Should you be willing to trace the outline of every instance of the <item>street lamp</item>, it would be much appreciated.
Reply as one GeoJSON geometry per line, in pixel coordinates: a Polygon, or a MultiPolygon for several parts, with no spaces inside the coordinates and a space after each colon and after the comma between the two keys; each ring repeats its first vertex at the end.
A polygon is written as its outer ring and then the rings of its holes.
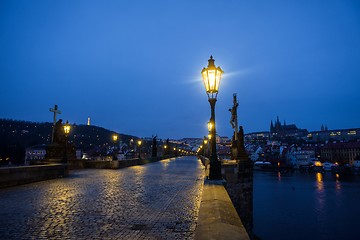
{"type": "Polygon", "coordinates": [[[212,140],[211,142],[212,136],[211,132],[212,132],[213,125],[211,121],[211,120],[207,123],[208,133],[209,131],[208,138],[210,140],[209,147],[209,156],[211,156],[212,148],[212,144],[211,146],[212,140]]]}
{"type": "Polygon", "coordinates": [[[119,135],[115,134],[111,137],[113,138],[114,146],[113,160],[117,160],[117,148],[116,144],[117,145],[118,136],[119,135]]]}
{"type": "Polygon", "coordinates": [[[68,142],[68,136],[70,132],[71,128],[71,126],[68,122],[67,120],[66,122],[63,126],[64,133],[65,137],[65,148],[63,160],[66,164],[68,160],[67,154],[68,142]]]}
{"type": "Polygon", "coordinates": [[[201,72],[209,102],[211,107],[211,116],[210,120],[211,130],[210,132],[213,137],[211,139],[211,151],[210,164],[210,168],[209,179],[222,179],[221,170],[221,163],[218,161],[216,147],[216,137],[215,114],[215,104],[217,100],[217,96],[221,78],[223,71],[220,67],[216,67],[214,63],[215,61],[211,55],[209,61],[208,59],[208,64],[207,68],[203,68],[201,72]]]}
{"type": "Polygon", "coordinates": [[[138,157],[140,160],[141,156],[141,148],[142,142],[143,141],[139,140],[137,142],[139,150],[139,154],[138,157]]]}
{"type": "Polygon", "coordinates": [[[169,155],[168,152],[168,146],[166,145],[162,146],[164,147],[164,150],[163,155],[165,156],[169,155]]]}
{"type": "Polygon", "coordinates": [[[210,121],[207,123],[208,131],[211,132],[213,125],[211,121],[210,121]]]}
{"type": "Polygon", "coordinates": [[[204,156],[208,157],[208,141],[205,135],[204,138],[203,143],[204,147],[203,152],[204,156]]]}

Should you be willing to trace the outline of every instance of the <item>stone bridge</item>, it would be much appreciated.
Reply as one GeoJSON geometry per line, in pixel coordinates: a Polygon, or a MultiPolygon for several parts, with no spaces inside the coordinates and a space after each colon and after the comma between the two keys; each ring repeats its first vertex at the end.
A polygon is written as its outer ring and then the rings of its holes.
{"type": "Polygon", "coordinates": [[[204,171],[201,162],[194,157],[183,157],[169,159],[154,163],[115,170],[97,169],[72,170],[69,177],[39,182],[18,186],[0,189],[0,239],[7,239],[194,239],[195,231],[198,221],[199,211],[204,183],[204,171]]]}

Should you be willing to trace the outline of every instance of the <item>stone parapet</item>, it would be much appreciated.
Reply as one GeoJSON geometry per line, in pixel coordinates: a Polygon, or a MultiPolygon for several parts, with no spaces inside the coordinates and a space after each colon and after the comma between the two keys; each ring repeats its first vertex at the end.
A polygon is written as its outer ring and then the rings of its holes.
{"type": "Polygon", "coordinates": [[[250,239],[235,209],[223,184],[223,181],[205,180],[199,213],[198,224],[195,233],[195,239],[200,240],[204,239],[209,240],[214,239],[219,240],[224,239],[228,240],[237,239],[250,239]]]}
{"type": "Polygon", "coordinates": [[[66,164],[50,164],[46,165],[24,166],[18,167],[14,167],[0,168],[0,188],[14,186],[34,182],[52,179],[68,176],[68,169],[66,164]]]}
{"type": "Polygon", "coordinates": [[[102,161],[87,160],[84,165],[85,168],[104,169],[116,169],[129,167],[138,165],[142,165],[145,164],[162,160],[171,157],[154,157],[156,158],[142,159],[137,158],[131,159],[122,160],[102,161]]]}

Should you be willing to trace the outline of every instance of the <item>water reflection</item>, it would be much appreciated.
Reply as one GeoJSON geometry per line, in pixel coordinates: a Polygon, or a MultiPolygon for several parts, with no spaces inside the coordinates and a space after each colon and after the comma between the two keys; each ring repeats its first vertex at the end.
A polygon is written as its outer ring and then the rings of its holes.
{"type": "Polygon", "coordinates": [[[340,179],[339,181],[340,175],[338,174],[335,175],[336,179],[335,186],[336,193],[337,195],[341,193],[341,184],[340,179]]]}
{"type": "Polygon", "coordinates": [[[316,184],[318,192],[323,192],[324,188],[323,177],[322,173],[318,172],[316,174],[316,184]]]}

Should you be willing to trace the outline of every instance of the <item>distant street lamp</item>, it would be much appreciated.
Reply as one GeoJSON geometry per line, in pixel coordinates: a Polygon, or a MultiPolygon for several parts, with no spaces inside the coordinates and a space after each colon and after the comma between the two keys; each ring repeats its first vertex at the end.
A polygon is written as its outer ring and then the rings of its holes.
{"type": "Polygon", "coordinates": [[[65,148],[63,161],[66,163],[67,163],[68,159],[67,155],[68,141],[68,136],[70,132],[71,128],[71,126],[68,122],[67,120],[66,122],[63,126],[64,133],[65,137],[65,148]]]}
{"type": "Polygon", "coordinates": [[[211,136],[212,134],[211,143],[210,171],[209,176],[210,179],[222,179],[221,170],[221,163],[218,161],[216,147],[216,137],[215,114],[215,104],[217,100],[217,96],[221,78],[223,71],[220,67],[216,67],[213,61],[215,61],[211,55],[209,61],[208,59],[208,64],[207,68],[203,68],[201,72],[209,102],[211,107],[211,116],[210,120],[211,128],[211,136]]]}
{"type": "Polygon", "coordinates": [[[114,151],[113,156],[113,160],[117,160],[117,144],[118,136],[119,135],[115,134],[112,136],[114,144],[114,148],[113,153],[114,151]]]}
{"type": "Polygon", "coordinates": [[[207,123],[208,131],[211,132],[213,125],[211,121],[210,121],[207,123]]]}
{"type": "Polygon", "coordinates": [[[138,156],[139,160],[141,157],[141,149],[142,141],[140,140],[137,141],[139,151],[138,156]]]}
{"type": "Polygon", "coordinates": [[[211,146],[212,140],[211,142],[212,137],[211,133],[212,131],[213,125],[210,120],[207,124],[209,134],[208,135],[208,139],[210,140],[209,147],[209,156],[211,156],[212,150],[212,144],[211,146]]]}
{"type": "Polygon", "coordinates": [[[204,135],[203,145],[204,143],[204,156],[208,156],[208,141],[206,137],[204,135]]]}

